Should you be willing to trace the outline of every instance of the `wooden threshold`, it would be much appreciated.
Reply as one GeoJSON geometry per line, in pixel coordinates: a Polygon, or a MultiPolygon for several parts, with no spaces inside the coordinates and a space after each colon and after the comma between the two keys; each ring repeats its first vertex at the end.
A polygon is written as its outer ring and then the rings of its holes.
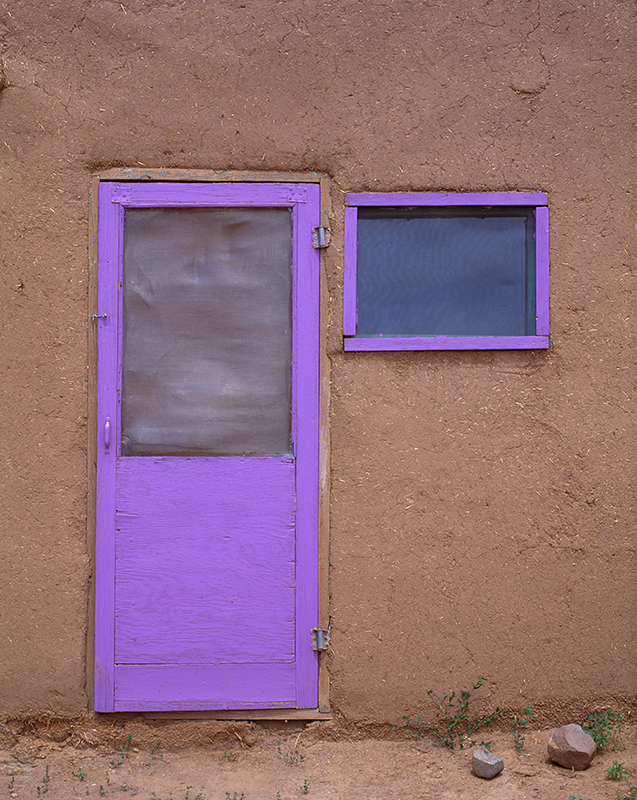
{"type": "Polygon", "coordinates": [[[259,710],[214,711],[148,712],[142,714],[144,719],[161,721],[162,720],[243,720],[254,721],[271,720],[286,721],[291,720],[312,721],[333,719],[333,715],[328,712],[322,712],[318,709],[263,709],[259,710]]]}

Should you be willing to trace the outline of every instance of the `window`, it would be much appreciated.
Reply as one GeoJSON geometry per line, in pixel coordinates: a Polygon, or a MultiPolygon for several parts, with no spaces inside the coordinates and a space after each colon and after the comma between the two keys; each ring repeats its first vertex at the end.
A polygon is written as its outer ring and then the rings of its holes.
{"type": "Polygon", "coordinates": [[[414,193],[410,194],[348,194],[345,221],[344,344],[346,350],[525,349],[549,347],[548,312],[548,211],[546,195],[539,193],[457,194],[414,193]]]}

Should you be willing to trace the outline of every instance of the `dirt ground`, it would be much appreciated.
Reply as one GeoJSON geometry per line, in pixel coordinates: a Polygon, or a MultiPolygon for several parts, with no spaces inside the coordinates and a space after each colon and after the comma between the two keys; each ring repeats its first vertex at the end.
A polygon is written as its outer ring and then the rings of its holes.
{"type": "Polygon", "coordinates": [[[299,797],[368,800],[383,798],[430,800],[450,800],[470,798],[497,800],[547,799],[566,800],[572,795],[583,800],[616,797],[617,787],[625,791],[628,786],[609,781],[605,773],[616,758],[637,781],[637,739],[634,728],[624,728],[620,750],[599,752],[586,772],[569,771],[547,761],[547,743],[552,730],[531,730],[527,735],[523,754],[517,754],[509,731],[489,730],[485,737],[492,742],[492,751],[504,758],[505,770],[491,782],[477,778],[471,771],[471,749],[452,752],[424,740],[410,739],[387,728],[377,737],[364,737],[323,724],[257,725],[246,723],[218,728],[210,743],[183,748],[166,746],[167,737],[159,730],[155,744],[150,735],[114,738],[109,744],[91,744],[91,729],[73,733],[48,731],[49,740],[31,734],[17,736],[11,748],[0,751],[0,798],[60,798],[135,797],[151,800],[290,800],[299,797]],[[65,741],[50,741],[66,734],[65,741]]]}

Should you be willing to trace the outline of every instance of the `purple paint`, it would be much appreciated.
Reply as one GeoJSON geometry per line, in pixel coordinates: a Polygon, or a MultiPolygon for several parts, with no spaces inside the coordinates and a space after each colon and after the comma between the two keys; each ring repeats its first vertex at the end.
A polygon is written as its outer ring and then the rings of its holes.
{"type": "Polygon", "coordinates": [[[310,630],[318,624],[318,603],[319,255],[311,246],[312,228],[320,223],[320,189],[317,185],[275,184],[101,183],[99,193],[99,313],[108,315],[98,321],[98,430],[96,568],[95,706],[97,711],[280,708],[311,708],[317,705],[318,656],[311,648],[310,630]],[[252,206],[292,208],[293,231],[293,354],[292,431],[294,458],[276,456],[252,458],[120,457],[121,312],[122,248],[125,207],[252,206]],[[110,447],[105,447],[105,419],[110,419],[110,447]]]}
{"type": "Polygon", "coordinates": [[[234,664],[217,666],[205,665],[129,665],[117,666],[115,672],[115,688],[116,698],[112,711],[126,711],[207,710],[229,710],[269,708],[294,708],[296,704],[295,691],[295,664],[267,665],[234,664]],[[233,694],[243,699],[230,704],[227,699],[233,694]]]}
{"type": "Polygon", "coordinates": [[[548,204],[547,196],[540,192],[527,193],[517,192],[509,193],[364,193],[351,193],[346,196],[346,206],[441,206],[445,207],[478,205],[483,206],[507,206],[514,205],[531,206],[548,204]]]}
{"type": "Polygon", "coordinates": [[[550,346],[549,329],[549,256],[547,195],[540,192],[526,193],[355,193],[346,195],[344,262],[343,315],[344,351],[464,350],[489,349],[545,349],[550,346]],[[535,335],[521,336],[361,336],[356,336],[358,325],[357,294],[358,207],[460,207],[473,205],[486,207],[505,206],[534,206],[536,226],[536,253],[535,274],[536,328],[535,335]]]}
{"type": "Polygon", "coordinates": [[[295,517],[295,464],[292,458],[179,458],[128,457],[119,459],[117,470],[115,632],[115,656],[117,664],[220,664],[294,661],[295,517]],[[266,630],[276,631],[276,636],[263,636],[266,630]]]}
{"type": "Polygon", "coordinates": [[[343,294],[344,298],[343,315],[343,327],[345,336],[354,336],[357,328],[357,301],[356,278],[357,244],[357,209],[348,206],[345,210],[344,274],[343,294]]]}
{"type": "Polygon", "coordinates": [[[348,337],[344,341],[344,350],[349,351],[392,351],[415,350],[439,350],[516,349],[545,348],[549,346],[548,336],[500,337],[458,337],[442,336],[420,337],[389,337],[383,338],[348,337]]]}
{"type": "Polygon", "coordinates": [[[538,206],[535,211],[536,225],[536,310],[537,315],[536,324],[536,334],[548,338],[549,332],[549,229],[548,208],[544,206],[538,206]]]}

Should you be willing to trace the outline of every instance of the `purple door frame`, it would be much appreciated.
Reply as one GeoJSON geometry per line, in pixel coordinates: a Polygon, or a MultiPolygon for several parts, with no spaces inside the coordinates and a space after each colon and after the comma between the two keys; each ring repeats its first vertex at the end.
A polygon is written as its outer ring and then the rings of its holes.
{"type": "MultiPolygon", "coordinates": [[[[319,402],[319,252],[312,247],[312,229],[320,224],[320,189],[318,185],[289,183],[180,183],[103,181],[99,186],[98,297],[98,356],[95,645],[95,710],[104,712],[121,711],[201,710],[272,708],[316,708],[318,701],[318,654],[312,650],[311,629],[318,626],[319,402]],[[241,668],[234,664],[176,664],[161,658],[147,664],[116,663],[118,565],[127,559],[118,557],[118,516],[130,512],[119,488],[131,460],[119,457],[120,421],[123,233],[126,208],[158,207],[282,207],[291,208],[293,237],[292,340],[292,411],[294,532],[293,653],[260,665],[257,659],[241,668]]],[[[236,459],[233,469],[259,472],[258,459],[236,459]]],[[[153,460],[169,470],[174,459],[141,458],[146,468],[153,460]]],[[[263,637],[276,641],[277,629],[263,631],[263,637]]]]}

